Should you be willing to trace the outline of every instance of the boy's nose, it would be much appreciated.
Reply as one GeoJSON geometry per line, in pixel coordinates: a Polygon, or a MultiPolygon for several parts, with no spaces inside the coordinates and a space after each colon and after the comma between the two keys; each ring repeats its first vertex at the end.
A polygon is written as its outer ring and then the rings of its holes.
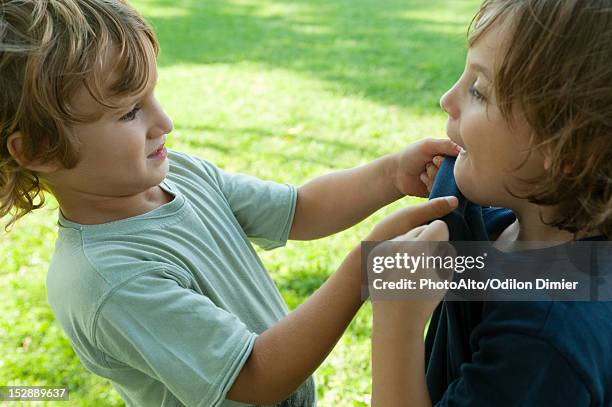
{"type": "Polygon", "coordinates": [[[453,87],[441,97],[440,101],[440,105],[443,110],[446,111],[451,119],[457,119],[459,116],[459,110],[456,106],[452,99],[453,95],[453,87]]]}
{"type": "Polygon", "coordinates": [[[151,130],[150,128],[149,138],[153,138],[162,136],[170,133],[173,129],[173,123],[171,119],[167,114],[157,99],[153,97],[151,107],[152,111],[151,115],[152,115],[151,119],[153,120],[151,130]]]}
{"type": "Polygon", "coordinates": [[[160,129],[161,129],[166,133],[164,134],[169,134],[173,129],[173,123],[170,117],[164,112],[162,112],[162,117],[163,117],[160,124],[160,129]]]}
{"type": "Polygon", "coordinates": [[[173,129],[173,123],[170,117],[166,114],[164,110],[159,107],[159,109],[156,113],[156,119],[154,128],[152,128],[151,133],[151,137],[157,137],[171,133],[173,129]]]}

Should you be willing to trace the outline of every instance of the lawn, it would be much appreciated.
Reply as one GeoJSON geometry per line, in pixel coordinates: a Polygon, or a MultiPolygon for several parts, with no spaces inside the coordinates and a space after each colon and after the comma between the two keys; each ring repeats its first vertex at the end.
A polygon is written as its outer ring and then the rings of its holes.
{"type": "MultiPolygon", "coordinates": [[[[461,73],[464,63],[466,26],[479,5],[478,0],[295,0],[291,1],[269,0],[136,0],[132,3],[153,23],[161,43],[157,97],[173,120],[175,129],[169,137],[167,146],[210,160],[225,169],[298,185],[317,175],[361,164],[422,138],[444,136],[445,116],[438,106],[439,98],[461,73]]],[[[57,205],[52,199],[47,207],[23,219],[9,235],[0,233],[0,385],[64,385],[70,387],[71,405],[96,406],[124,406],[111,384],[88,373],[77,359],[46,303],[44,281],[56,234],[57,205]]],[[[289,306],[294,309],[338,267],[344,256],[386,213],[419,200],[407,197],[341,234],[314,242],[290,242],[285,248],[259,253],[289,306]]],[[[358,406],[369,405],[371,308],[366,304],[316,375],[320,406],[358,406]]]]}

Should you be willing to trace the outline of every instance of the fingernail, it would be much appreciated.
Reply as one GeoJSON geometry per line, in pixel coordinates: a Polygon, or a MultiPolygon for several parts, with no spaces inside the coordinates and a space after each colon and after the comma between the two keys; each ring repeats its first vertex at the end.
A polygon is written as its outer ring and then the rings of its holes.
{"type": "Polygon", "coordinates": [[[449,196],[445,198],[450,206],[454,208],[455,207],[458,205],[458,199],[454,196],[449,196]]]}
{"type": "Polygon", "coordinates": [[[436,157],[435,156],[434,161],[437,166],[441,165],[443,159],[440,157],[436,157]]]}

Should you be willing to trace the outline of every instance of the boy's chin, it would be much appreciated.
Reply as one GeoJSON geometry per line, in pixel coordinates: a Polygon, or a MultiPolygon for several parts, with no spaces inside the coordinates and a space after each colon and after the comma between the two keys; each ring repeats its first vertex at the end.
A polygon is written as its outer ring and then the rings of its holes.
{"type": "Polygon", "coordinates": [[[455,174],[456,183],[458,188],[461,193],[468,201],[472,202],[481,206],[494,206],[494,197],[488,196],[481,191],[477,190],[480,188],[470,179],[465,179],[459,174],[455,174]]]}

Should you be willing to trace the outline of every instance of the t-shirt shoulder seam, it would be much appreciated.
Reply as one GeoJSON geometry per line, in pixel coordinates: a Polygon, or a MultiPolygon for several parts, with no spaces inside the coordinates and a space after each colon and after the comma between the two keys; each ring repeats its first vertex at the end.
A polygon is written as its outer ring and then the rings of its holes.
{"type": "Polygon", "coordinates": [[[187,278],[190,282],[192,280],[185,276],[179,275],[181,274],[165,266],[157,267],[141,272],[129,277],[113,287],[108,292],[103,295],[96,306],[91,325],[90,332],[93,344],[98,350],[99,348],[96,336],[97,322],[102,309],[106,303],[117,291],[130,282],[144,275],[161,271],[165,271],[181,279],[187,278]]]}
{"type": "MultiPolygon", "coordinates": [[[[179,151],[173,150],[173,153],[181,160],[188,161],[191,165],[195,165],[197,167],[207,175],[211,179],[201,179],[210,185],[212,183],[209,181],[213,181],[217,187],[219,187],[218,172],[219,168],[214,164],[208,160],[179,151]]],[[[186,168],[183,162],[179,162],[175,159],[173,160],[173,164],[186,170],[186,168]]]]}
{"type": "Polygon", "coordinates": [[[99,269],[92,260],[89,255],[87,251],[87,246],[84,235],[84,231],[79,229],[79,233],[81,241],[81,250],[85,259],[95,273],[108,285],[110,284],[109,282],[99,270],[99,269]]]}

